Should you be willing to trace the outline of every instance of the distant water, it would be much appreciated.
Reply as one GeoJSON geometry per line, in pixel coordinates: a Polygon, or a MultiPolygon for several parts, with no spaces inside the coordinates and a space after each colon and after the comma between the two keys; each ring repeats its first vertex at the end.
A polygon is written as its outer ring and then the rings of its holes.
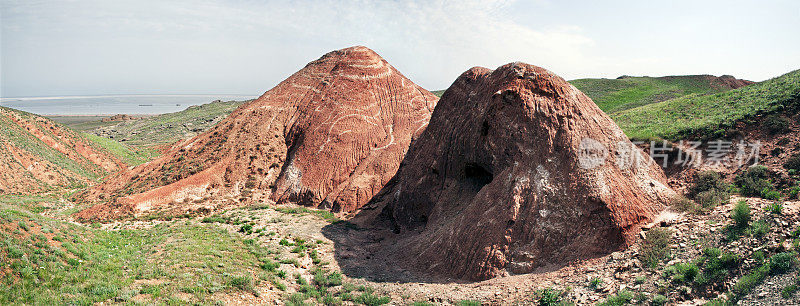
{"type": "Polygon", "coordinates": [[[125,114],[158,114],[174,112],[183,110],[190,106],[209,103],[215,100],[229,101],[234,100],[241,101],[255,98],[258,96],[238,95],[107,95],[103,96],[80,96],[46,97],[0,98],[0,105],[40,115],[102,115],[125,114]]]}

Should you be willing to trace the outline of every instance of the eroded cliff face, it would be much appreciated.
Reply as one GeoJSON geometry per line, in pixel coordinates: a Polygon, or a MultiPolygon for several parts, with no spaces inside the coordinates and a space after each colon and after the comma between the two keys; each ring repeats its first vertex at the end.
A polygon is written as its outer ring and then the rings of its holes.
{"type": "Polygon", "coordinates": [[[632,241],[640,225],[654,217],[676,195],[667,185],[662,169],[632,144],[614,122],[585,95],[561,78],[545,69],[522,63],[511,63],[494,70],[474,68],[461,75],[443,95],[432,116],[429,126],[411,146],[396,176],[369,206],[383,210],[401,236],[397,248],[402,257],[418,269],[452,277],[480,280],[511,273],[525,273],[547,264],[556,264],[621,248],[632,241]]]}
{"type": "Polygon", "coordinates": [[[242,106],[213,128],[200,135],[175,145],[160,158],[121,174],[87,193],[85,199],[105,202],[78,214],[81,218],[104,218],[145,214],[157,211],[214,209],[222,199],[246,200],[263,196],[279,202],[291,201],[299,204],[347,212],[356,210],[372,198],[396,172],[413,137],[425,129],[438,98],[410,81],[372,50],[365,47],[354,47],[331,52],[314,61],[255,100],[242,106]]]}

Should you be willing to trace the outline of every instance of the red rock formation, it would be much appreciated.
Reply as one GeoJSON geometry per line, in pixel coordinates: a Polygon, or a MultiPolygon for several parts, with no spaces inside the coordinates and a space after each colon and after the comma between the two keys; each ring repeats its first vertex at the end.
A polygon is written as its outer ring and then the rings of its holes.
{"type": "Polygon", "coordinates": [[[158,160],[142,165],[111,179],[86,195],[89,200],[111,199],[110,203],[103,203],[78,214],[82,218],[109,217],[144,213],[160,210],[210,208],[207,199],[234,199],[268,195],[277,202],[292,201],[303,205],[320,206],[346,212],[356,210],[368,201],[396,172],[413,136],[423,131],[438,98],[410,81],[372,50],[364,47],[353,47],[329,53],[313,62],[255,100],[242,106],[213,128],[172,148],[158,160]]]}
{"type": "Polygon", "coordinates": [[[723,75],[719,77],[713,77],[719,83],[724,84],[722,85],[731,89],[735,89],[749,85],[750,85],[756,82],[742,79],[737,79],[733,76],[729,75],[723,75]]]}
{"type": "Polygon", "coordinates": [[[527,273],[538,267],[607,252],[623,247],[635,239],[639,225],[652,219],[675,194],[666,184],[663,171],[628,140],[620,128],[585,95],[561,78],[542,68],[514,62],[494,70],[474,68],[464,73],[444,92],[427,128],[411,147],[395,177],[368,207],[383,211],[401,234],[395,244],[400,256],[420,270],[453,277],[480,280],[511,273],[527,273]]]}

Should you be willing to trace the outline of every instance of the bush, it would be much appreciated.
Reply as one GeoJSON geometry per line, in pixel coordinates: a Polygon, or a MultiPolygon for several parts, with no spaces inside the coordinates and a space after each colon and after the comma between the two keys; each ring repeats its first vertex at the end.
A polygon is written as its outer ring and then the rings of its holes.
{"type": "Polygon", "coordinates": [[[646,267],[655,268],[659,262],[670,257],[671,253],[670,244],[670,239],[673,233],[669,230],[660,228],[656,228],[649,230],[641,244],[640,260],[646,267]]]}
{"type": "Polygon", "coordinates": [[[732,288],[731,291],[738,296],[741,297],[747,294],[765,279],[770,269],[768,265],[763,265],[750,273],[741,277],[735,284],[732,288]]]}
{"type": "Polygon", "coordinates": [[[680,212],[697,213],[702,211],[701,207],[693,201],[685,197],[678,197],[672,200],[671,206],[680,212]]]}
{"type": "Polygon", "coordinates": [[[790,189],[787,196],[787,200],[796,199],[800,199],[799,194],[800,196],[800,186],[795,186],[790,189]]]}
{"type": "Polygon", "coordinates": [[[248,276],[237,276],[232,278],[229,282],[229,286],[235,288],[237,288],[244,291],[252,291],[253,289],[252,279],[248,276]]]}
{"type": "Polygon", "coordinates": [[[749,229],[748,231],[751,236],[758,238],[760,238],[766,235],[770,230],[770,225],[768,222],[761,220],[763,221],[758,221],[753,223],[749,229]]]}
{"type": "Polygon", "coordinates": [[[663,295],[659,294],[656,294],[653,298],[651,302],[651,305],[654,306],[661,306],[666,305],[669,301],[667,297],[663,295]]]}
{"type": "Polygon", "coordinates": [[[331,287],[338,286],[342,284],[342,277],[341,273],[337,272],[326,273],[322,270],[317,270],[314,274],[314,282],[317,286],[324,287],[331,287]]]}
{"type": "Polygon", "coordinates": [[[797,153],[792,156],[785,162],[783,166],[788,170],[796,170],[794,171],[800,172],[800,153],[797,153]]]}
{"type": "Polygon", "coordinates": [[[765,194],[774,189],[772,185],[768,180],[770,174],[768,169],[764,166],[753,166],[743,173],[738,175],[737,176],[734,181],[735,185],[739,188],[741,195],[749,197],[760,197],[765,194]]]}
{"type": "Polygon", "coordinates": [[[772,256],[769,261],[770,273],[775,274],[781,274],[787,272],[792,269],[795,265],[797,261],[794,253],[786,252],[782,252],[784,253],[779,253],[772,256]]]}
{"type": "Polygon", "coordinates": [[[783,210],[783,203],[779,202],[772,202],[774,203],[768,205],[765,209],[765,210],[771,214],[781,215],[783,210]]]}
{"type": "Polygon", "coordinates": [[[729,192],[730,186],[726,183],[718,172],[712,171],[705,171],[698,174],[693,185],[688,190],[688,196],[693,199],[704,208],[711,208],[727,201],[729,197],[729,192]]]}
{"type": "Polygon", "coordinates": [[[537,301],[536,304],[540,306],[550,306],[561,305],[563,292],[558,290],[550,288],[539,290],[535,293],[537,301]]]}
{"type": "Polygon", "coordinates": [[[671,280],[676,283],[692,283],[698,275],[700,271],[698,266],[693,263],[678,263],[668,267],[664,272],[665,276],[671,276],[671,280]]]}
{"type": "Polygon", "coordinates": [[[772,190],[768,188],[765,188],[761,193],[761,197],[768,200],[779,200],[781,196],[779,192],[775,190],[772,190]]]}
{"type": "Polygon", "coordinates": [[[793,283],[788,285],[782,289],[782,297],[786,299],[790,298],[798,291],[800,284],[800,278],[796,278],[793,283]]]}
{"type": "Polygon", "coordinates": [[[603,283],[602,279],[601,279],[597,277],[593,277],[589,282],[589,288],[593,290],[598,290],[601,288],[602,288],[603,283]]]}
{"type": "Polygon", "coordinates": [[[773,135],[783,133],[789,131],[790,121],[788,118],[782,117],[778,115],[772,115],[765,119],[764,125],[767,129],[769,133],[773,135]]]}
{"type": "Polygon", "coordinates": [[[631,303],[634,298],[634,294],[627,290],[621,290],[615,295],[609,297],[601,303],[597,304],[599,306],[608,306],[627,305],[631,303]]]}
{"type": "Polygon", "coordinates": [[[734,207],[731,213],[731,217],[734,221],[736,227],[742,229],[746,227],[751,220],[750,208],[748,204],[745,200],[740,200],[734,207]]]}
{"type": "MultiPolygon", "coordinates": [[[[365,292],[354,299],[354,302],[366,305],[367,306],[375,306],[380,305],[387,304],[391,302],[391,298],[387,297],[380,297],[373,294],[369,292],[365,292]]],[[[468,305],[473,305],[471,304],[465,304],[468,305]]]]}

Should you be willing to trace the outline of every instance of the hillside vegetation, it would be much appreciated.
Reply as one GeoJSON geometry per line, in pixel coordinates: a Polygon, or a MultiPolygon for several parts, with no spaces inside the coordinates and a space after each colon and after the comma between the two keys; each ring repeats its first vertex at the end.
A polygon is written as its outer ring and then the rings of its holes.
{"type": "Polygon", "coordinates": [[[642,106],[610,114],[614,120],[625,132],[629,138],[640,139],[662,138],[672,140],[680,139],[700,134],[721,136],[739,120],[779,111],[797,106],[800,99],[800,70],[796,70],[769,80],[726,92],[709,95],[690,95],[661,102],[642,106]]]}
{"type": "MultiPolygon", "coordinates": [[[[615,79],[594,78],[578,79],[569,82],[588,96],[606,113],[613,113],[653,103],[661,102],[670,99],[692,94],[703,95],[723,92],[753,83],[748,81],[736,79],[731,76],[716,77],[711,75],[688,75],[686,76],[644,77],[622,77],[615,79]]],[[[445,90],[430,91],[440,97],[445,90]]]]}
{"type": "Polygon", "coordinates": [[[616,79],[576,79],[569,82],[590,97],[605,113],[612,113],[691,94],[703,95],[722,92],[737,88],[750,83],[750,82],[736,79],[729,76],[717,77],[709,75],[691,75],[687,76],[641,77],[624,77],[616,79]]]}
{"type": "Polygon", "coordinates": [[[120,170],[125,165],[102,147],[88,140],[78,133],[40,116],[0,106],[0,153],[0,189],[0,194],[27,193],[43,192],[65,187],[69,188],[94,182],[105,175],[120,170]]]}
{"type": "Polygon", "coordinates": [[[169,144],[181,139],[192,137],[214,126],[246,101],[215,101],[210,103],[197,106],[191,106],[182,111],[154,116],[141,119],[121,122],[116,125],[101,127],[88,132],[101,137],[112,139],[130,146],[139,147],[151,147],[169,144]]]}

